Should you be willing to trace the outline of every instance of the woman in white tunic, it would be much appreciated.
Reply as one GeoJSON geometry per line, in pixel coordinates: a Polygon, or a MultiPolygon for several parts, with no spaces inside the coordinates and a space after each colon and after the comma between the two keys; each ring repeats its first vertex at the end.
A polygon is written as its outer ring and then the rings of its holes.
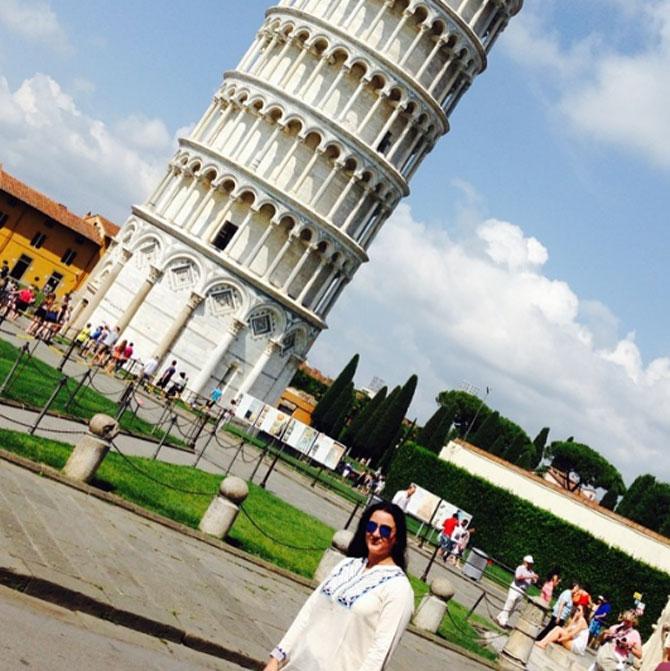
{"type": "Polygon", "coordinates": [[[264,671],[381,671],[385,668],[413,613],[414,595],[406,574],[406,531],[404,514],[398,506],[384,502],[369,507],[363,514],[348,551],[349,557],[338,564],[326,579],[310,596],[282,640],[272,652],[264,671]]]}
{"type": "Polygon", "coordinates": [[[585,606],[579,605],[576,609],[570,620],[565,627],[556,626],[541,640],[535,644],[539,647],[545,650],[550,643],[559,643],[564,647],[577,654],[584,654],[588,637],[588,620],[585,606]]]}

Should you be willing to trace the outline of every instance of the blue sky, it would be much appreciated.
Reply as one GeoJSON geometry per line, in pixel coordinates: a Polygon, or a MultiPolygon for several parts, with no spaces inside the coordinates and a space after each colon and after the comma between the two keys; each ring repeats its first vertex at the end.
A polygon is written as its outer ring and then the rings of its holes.
{"type": "MultiPolygon", "coordinates": [[[[630,477],[645,469],[670,478],[670,460],[663,457],[670,431],[670,332],[666,298],[670,152],[670,0],[535,0],[527,5],[496,45],[487,71],[478,78],[451,118],[452,129],[415,174],[411,194],[371,248],[371,257],[331,315],[330,327],[310,353],[310,361],[334,374],[356,349],[361,351],[360,385],[376,374],[393,385],[417,370],[421,387],[412,411],[422,421],[433,409],[432,399],[440,389],[459,387],[464,380],[493,390],[489,402],[533,433],[548,424],[555,440],[570,434],[604,452],[630,477]]],[[[234,68],[262,21],[266,0],[192,0],[188,2],[73,0],[0,0],[0,159],[7,169],[78,211],[97,210],[122,224],[131,203],[143,200],[173,151],[175,136],[199,119],[226,69],[234,68]]]]}

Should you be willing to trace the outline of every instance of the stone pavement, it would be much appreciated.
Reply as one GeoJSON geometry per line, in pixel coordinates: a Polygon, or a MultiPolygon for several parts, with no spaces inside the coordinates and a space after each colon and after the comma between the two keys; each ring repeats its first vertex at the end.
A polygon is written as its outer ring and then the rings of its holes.
{"type": "Polygon", "coordinates": [[[71,671],[75,669],[112,669],[116,671],[242,671],[243,667],[196,651],[131,630],[79,612],[75,612],[4,587],[0,588],[0,667],[7,670],[27,669],[57,671],[71,671]]]}
{"type": "MultiPolygon", "coordinates": [[[[75,610],[83,610],[203,651],[211,644],[212,652],[249,667],[263,660],[289,624],[311,589],[306,583],[215,541],[200,539],[195,531],[181,532],[49,478],[38,475],[3,459],[0,463],[0,575],[4,583],[21,589],[28,594],[63,603],[75,610]]],[[[446,665],[459,671],[482,669],[487,665],[409,631],[390,667],[392,671],[413,671],[420,662],[423,671],[439,671],[446,665]]]]}

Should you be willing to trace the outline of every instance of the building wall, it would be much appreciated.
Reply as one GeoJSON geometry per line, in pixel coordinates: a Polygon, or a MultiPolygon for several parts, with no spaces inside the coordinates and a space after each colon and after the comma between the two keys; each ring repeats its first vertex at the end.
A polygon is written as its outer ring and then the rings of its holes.
{"type": "Polygon", "coordinates": [[[0,262],[6,260],[12,270],[23,253],[33,260],[19,281],[26,283],[32,283],[42,289],[52,273],[57,272],[64,276],[56,290],[58,296],[77,290],[86,280],[100,257],[100,249],[99,245],[74,231],[51,219],[41,212],[1,191],[0,194],[0,262]],[[30,245],[31,241],[39,232],[47,236],[40,249],[30,245]],[[77,254],[70,266],[63,262],[63,255],[69,250],[77,254]]]}
{"type": "Polygon", "coordinates": [[[441,450],[439,457],[493,484],[506,490],[565,521],[570,523],[637,559],[663,571],[670,572],[670,540],[642,527],[627,519],[569,493],[535,475],[531,474],[479,449],[461,442],[452,441],[441,450]]]}

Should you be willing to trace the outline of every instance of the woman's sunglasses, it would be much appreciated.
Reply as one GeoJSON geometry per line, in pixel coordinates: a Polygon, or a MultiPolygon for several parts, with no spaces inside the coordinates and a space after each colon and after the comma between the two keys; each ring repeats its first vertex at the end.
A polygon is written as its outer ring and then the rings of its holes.
{"type": "Polygon", "coordinates": [[[393,529],[391,526],[383,524],[380,525],[375,522],[371,520],[367,522],[366,532],[372,534],[379,529],[379,535],[384,539],[389,539],[393,533],[393,529]]]}

